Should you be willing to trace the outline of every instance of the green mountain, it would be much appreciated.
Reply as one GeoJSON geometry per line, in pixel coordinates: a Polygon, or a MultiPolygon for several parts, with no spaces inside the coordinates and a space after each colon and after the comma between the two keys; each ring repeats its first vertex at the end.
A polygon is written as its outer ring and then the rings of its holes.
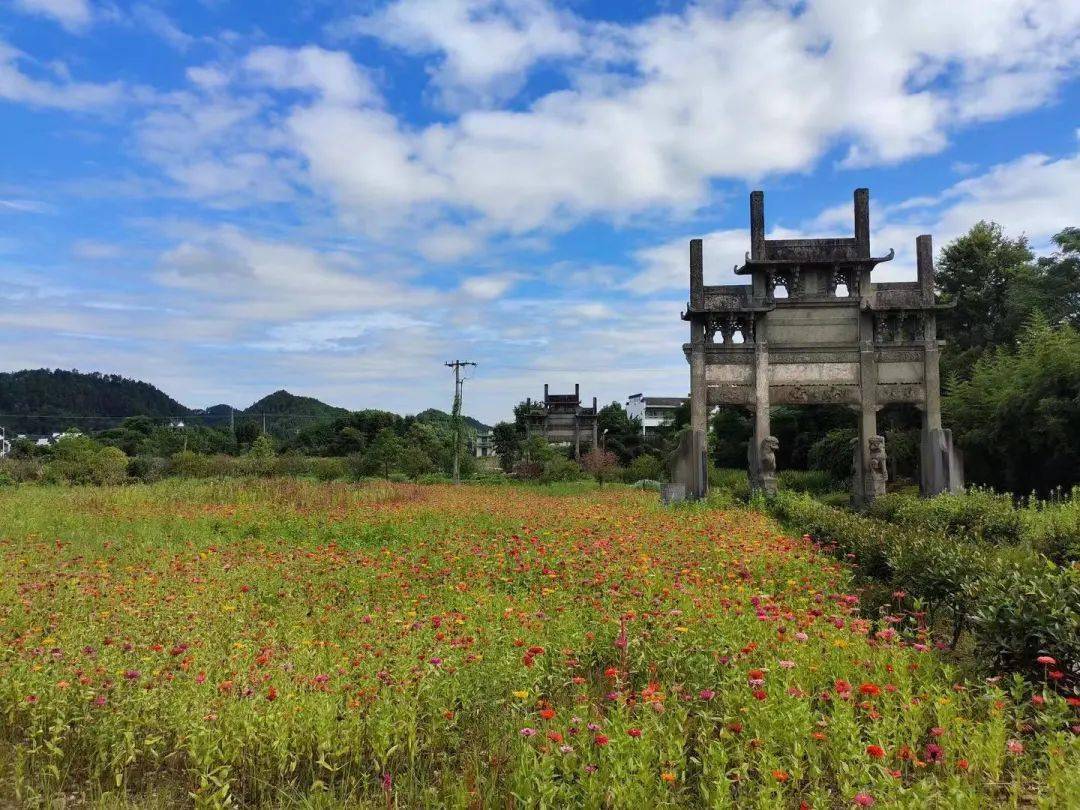
{"type": "MultiPolygon", "coordinates": [[[[438,409],[430,408],[416,414],[416,420],[449,424],[452,418],[450,414],[438,409]]],[[[491,427],[472,417],[466,416],[462,416],[463,423],[467,426],[478,432],[487,432],[491,430],[491,427]]]]}
{"type": "Polygon", "coordinates": [[[74,427],[86,432],[102,430],[116,426],[124,416],[143,415],[161,418],[190,416],[190,410],[152,385],[117,375],[60,370],[36,369],[0,373],[0,424],[10,435],[25,434],[48,434],[74,427]]]}
{"type": "Polygon", "coordinates": [[[343,408],[332,406],[314,398],[294,395],[285,390],[279,390],[259,400],[243,411],[244,414],[266,414],[313,417],[320,419],[329,419],[347,414],[348,410],[343,408]]]}
{"type": "MultiPolygon", "coordinates": [[[[0,373],[0,424],[10,436],[21,434],[38,435],[62,431],[74,427],[86,432],[96,432],[116,427],[127,416],[146,416],[156,419],[183,418],[186,423],[227,428],[232,420],[237,427],[249,425],[248,430],[263,428],[280,439],[294,439],[302,429],[348,416],[351,412],[310,397],[298,396],[281,389],[261,399],[245,409],[236,409],[225,403],[202,409],[189,409],[151,384],[117,375],[60,370],[38,369],[0,373]]],[[[429,409],[417,415],[416,420],[449,423],[451,415],[436,409],[429,409]]],[[[463,417],[466,424],[478,430],[489,428],[471,417],[463,417]]]]}

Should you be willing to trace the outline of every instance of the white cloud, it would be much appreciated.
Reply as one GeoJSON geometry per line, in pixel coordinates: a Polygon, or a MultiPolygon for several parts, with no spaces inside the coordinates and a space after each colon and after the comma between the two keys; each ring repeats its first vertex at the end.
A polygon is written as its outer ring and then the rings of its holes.
{"type": "Polygon", "coordinates": [[[462,291],[471,297],[483,300],[492,300],[503,297],[511,288],[519,276],[511,273],[479,275],[466,278],[461,285],[462,291]]]}
{"type": "Polygon", "coordinates": [[[576,19],[558,11],[546,0],[397,0],[370,15],[354,17],[348,25],[353,31],[375,37],[414,54],[439,54],[440,62],[433,70],[435,84],[447,106],[452,107],[496,101],[509,97],[521,87],[528,69],[541,60],[577,56],[583,46],[576,19]]]}
{"type": "MultiPolygon", "coordinates": [[[[590,216],[619,218],[658,208],[680,213],[707,201],[710,181],[724,178],[754,180],[772,174],[807,170],[837,143],[848,145],[847,166],[893,163],[943,149],[955,124],[1008,115],[1048,101],[1065,78],[1076,71],[1080,50],[1074,33],[1080,25],[1080,5],[1041,0],[910,2],[818,0],[805,6],[749,2],[732,11],[727,6],[699,5],[627,26],[589,26],[564,14],[539,16],[558,31],[602,40],[606,60],[586,60],[569,75],[570,87],[545,94],[523,109],[472,109],[453,120],[411,130],[387,112],[318,102],[295,108],[289,120],[293,145],[310,167],[314,179],[360,222],[372,225],[415,209],[463,211],[482,220],[490,229],[516,233],[559,226],[590,216]]],[[[533,3],[451,3],[437,13],[419,0],[402,0],[361,21],[360,27],[424,53],[441,53],[435,81],[479,86],[504,75],[487,55],[502,53],[500,32],[513,11],[533,3]]],[[[511,71],[526,70],[542,53],[519,43],[520,58],[507,62],[511,71]]],[[[526,30],[506,35],[540,43],[560,40],[526,30]]]]}
{"type": "Polygon", "coordinates": [[[75,258],[97,261],[117,258],[123,255],[124,250],[118,245],[97,240],[83,239],[75,242],[70,250],[75,258]]]}
{"type": "Polygon", "coordinates": [[[353,105],[376,100],[377,96],[367,77],[345,52],[327,50],[314,46],[307,46],[295,50],[278,47],[263,47],[250,53],[244,63],[246,70],[262,83],[272,88],[316,91],[326,101],[333,104],[353,105]]]}
{"type": "Polygon", "coordinates": [[[14,0],[14,6],[18,9],[31,14],[48,17],[59,23],[68,30],[79,31],[86,28],[92,20],[92,10],[89,0],[14,0]]]}
{"type": "Polygon", "coordinates": [[[415,332],[432,324],[407,315],[390,311],[384,311],[346,318],[334,318],[295,322],[274,327],[268,330],[267,338],[249,344],[256,348],[269,350],[298,352],[315,351],[332,351],[355,350],[360,339],[380,332],[407,330],[415,332]]]}
{"type": "Polygon", "coordinates": [[[70,81],[65,79],[55,81],[45,78],[35,78],[24,71],[22,66],[33,61],[24,53],[0,40],[0,99],[38,107],[71,110],[95,110],[117,104],[122,98],[124,90],[120,82],[101,84],[70,81]]]}
{"type": "Polygon", "coordinates": [[[394,280],[358,266],[353,257],[318,251],[301,245],[258,238],[231,227],[221,227],[177,245],[163,255],[159,263],[158,280],[167,286],[194,294],[198,297],[201,311],[240,321],[293,321],[333,312],[390,309],[397,305],[422,306],[432,301],[432,296],[423,289],[405,286],[394,280]]]}
{"type": "Polygon", "coordinates": [[[131,15],[134,22],[146,29],[180,52],[186,51],[197,39],[183,31],[162,9],[143,3],[139,3],[132,7],[131,15]]]}

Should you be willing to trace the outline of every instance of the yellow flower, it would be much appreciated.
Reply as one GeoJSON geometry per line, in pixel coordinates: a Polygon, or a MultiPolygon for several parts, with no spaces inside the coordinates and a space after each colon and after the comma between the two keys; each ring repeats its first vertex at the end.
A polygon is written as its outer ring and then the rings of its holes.
{"type": "Polygon", "coordinates": [[[527,690],[517,690],[512,693],[516,698],[523,700],[527,698],[529,694],[527,690]]]}

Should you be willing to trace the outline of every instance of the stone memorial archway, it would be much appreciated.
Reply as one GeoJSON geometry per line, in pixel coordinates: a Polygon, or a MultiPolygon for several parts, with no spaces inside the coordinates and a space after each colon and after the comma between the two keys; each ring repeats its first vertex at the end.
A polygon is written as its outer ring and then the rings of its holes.
{"type": "Polygon", "coordinates": [[[962,468],[949,431],[941,425],[937,312],[944,307],[935,298],[931,236],[917,237],[918,281],[874,283],[872,270],[895,255],[871,256],[868,189],[854,191],[854,236],[849,238],[765,239],[764,193],[755,190],[750,197],[751,248],[735,274],[749,277],[749,285],[704,285],[702,240],[690,242],[690,301],[682,319],[690,322],[690,342],[683,347],[691,368],[691,437],[683,446],[695,458],[679,467],[691,471],[684,482],[691,497],[704,497],[707,487],[699,454],[704,452],[709,407],[720,405],[744,405],[754,412],[754,432],[748,450],[748,472],[753,490],[776,492],[776,440],[770,433],[770,406],[790,404],[847,404],[859,413],[859,436],[853,459],[853,499],[861,507],[883,492],[887,473],[887,451],[877,431],[877,411],[890,403],[912,403],[922,411],[921,491],[927,495],[962,489],[962,468]]]}

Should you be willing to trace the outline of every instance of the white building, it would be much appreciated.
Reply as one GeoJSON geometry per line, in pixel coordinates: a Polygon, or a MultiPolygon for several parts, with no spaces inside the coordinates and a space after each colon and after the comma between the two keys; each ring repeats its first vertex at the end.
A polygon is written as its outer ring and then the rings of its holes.
{"type": "Polygon", "coordinates": [[[487,458],[493,455],[492,431],[488,430],[477,430],[472,438],[470,449],[476,458],[487,458]]]}
{"type": "Polygon", "coordinates": [[[689,401],[689,397],[655,397],[638,393],[629,396],[625,406],[629,418],[639,418],[642,424],[643,433],[649,433],[674,422],[675,412],[682,406],[689,401]]]}
{"type": "Polygon", "coordinates": [[[6,439],[6,429],[0,426],[0,459],[5,457],[11,452],[11,442],[6,439]]]}

